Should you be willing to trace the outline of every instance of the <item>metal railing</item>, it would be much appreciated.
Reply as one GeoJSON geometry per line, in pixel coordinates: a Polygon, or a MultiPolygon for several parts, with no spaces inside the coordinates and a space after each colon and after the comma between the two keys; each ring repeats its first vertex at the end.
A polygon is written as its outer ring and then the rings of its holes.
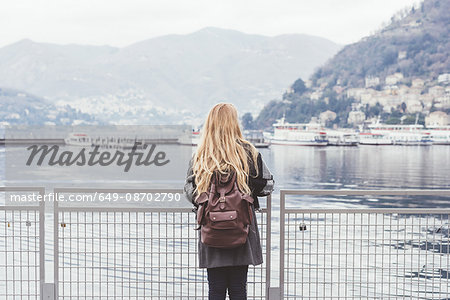
{"type": "MultiPolygon", "coordinates": [[[[44,201],[35,206],[13,205],[0,206],[0,299],[207,299],[206,270],[198,268],[197,245],[199,238],[194,215],[190,208],[174,207],[150,207],[128,204],[124,206],[66,205],[54,201],[52,230],[53,248],[53,268],[54,284],[45,283],[44,239],[45,225],[44,201]]],[[[257,217],[265,260],[263,264],[249,269],[248,292],[250,299],[372,299],[397,298],[448,299],[450,295],[450,209],[349,208],[333,209],[302,209],[286,206],[286,196],[315,196],[334,195],[338,196],[397,195],[450,196],[449,190],[281,190],[280,198],[280,287],[272,287],[270,282],[271,250],[274,246],[271,241],[271,198],[267,197],[267,205],[257,217]]],[[[57,188],[56,194],[128,193],[182,193],[182,190],[128,189],[89,189],[57,188]]],[[[18,187],[14,188],[0,188],[0,192],[45,193],[44,188],[18,187]]]]}
{"type": "MultiPolygon", "coordinates": [[[[42,201],[35,205],[16,205],[5,200],[5,205],[0,207],[0,299],[39,299],[43,293],[43,284],[45,275],[44,254],[44,211],[45,203],[42,201]]],[[[0,193],[37,193],[43,197],[45,189],[33,187],[0,187],[0,193]]]]}
{"type": "Polygon", "coordinates": [[[449,190],[284,190],[280,192],[280,279],[281,299],[392,299],[402,298],[425,299],[448,299],[450,295],[450,235],[449,231],[450,209],[433,209],[413,208],[409,209],[387,208],[352,209],[302,209],[286,207],[286,195],[298,195],[321,196],[330,195],[348,195],[359,196],[372,195],[407,196],[416,195],[439,196],[450,196],[449,190]]]}
{"type": "MultiPolygon", "coordinates": [[[[85,298],[94,299],[207,299],[208,293],[205,269],[198,269],[197,245],[199,237],[192,208],[173,207],[169,208],[131,206],[123,207],[110,207],[106,205],[99,207],[87,206],[65,207],[55,203],[54,210],[54,271],[55,293],[59,299],[85,298]]],[[[249,269],[248,280],[248,289],[249,299],[266,299],[267,291],[270,284],[270,246],[270,209],[265,208],[256,215],[265,259],[263,264],[249,269]]],[[[117,194],[174,193],[182,194],[182,190],[128,189],[87,189],[57,188],[55,194],[72,194],[113,193],[117,194]]],[[[269,196],[266,207],[271,205],[269,196]]]]}

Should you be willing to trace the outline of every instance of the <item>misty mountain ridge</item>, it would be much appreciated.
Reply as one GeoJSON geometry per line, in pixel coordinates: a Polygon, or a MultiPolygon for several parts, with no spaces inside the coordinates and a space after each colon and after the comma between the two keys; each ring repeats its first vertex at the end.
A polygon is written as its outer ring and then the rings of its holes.
{"type": "Polygon", "coordinates": [[[307,35],[293,34],[270,37],[231,30],[208,27],[193,33],[184,35],[167,35],[138,42],[122,48],[108,46],[60,45],[23,40],[0,49],[0,86],[27,91],[60,105],[69,105],[86,113],[90,112],[89,104],[105,107],[98,117],[116,121],[135,123],[145,122],[147,109],[153,109],[155,114],[166,112],[175,118],[176,112],[183,111],[183,115],[204,114],[214,103],[225,101],[234,103],[240,111],[256,112],[288,88],[288,83],[299,77],[308,77],[319,66],[339,50],[340,46],[326,39],[307,35]],[[138,104],[146,109],[131,109],[138,104]]]}
{"type": "Polygon", "coordinates": [[[11,125],[80,125],[99,124],[92,116],[80,112],[69,106],[57,106],[41,98],[23,91],[10,89],[0,88],[0,128],[11,125]]]}

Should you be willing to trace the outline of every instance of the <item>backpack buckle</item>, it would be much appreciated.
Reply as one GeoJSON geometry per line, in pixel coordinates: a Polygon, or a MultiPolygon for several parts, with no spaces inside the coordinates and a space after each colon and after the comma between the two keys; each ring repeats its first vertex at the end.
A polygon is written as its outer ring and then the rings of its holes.
{"type": "Polygon", "coordinates": [[[223,202],[222,203],[226,201],[225,197],[224,196],[219,198],[219,202],[223,202]]]}

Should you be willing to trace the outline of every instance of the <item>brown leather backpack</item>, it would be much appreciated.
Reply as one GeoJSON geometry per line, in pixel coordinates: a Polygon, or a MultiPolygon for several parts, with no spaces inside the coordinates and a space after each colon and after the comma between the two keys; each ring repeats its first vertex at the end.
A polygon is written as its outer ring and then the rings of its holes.
{"type": "Polygon", "coordinates": [[[235,171],[227,176],[214,174],[211,183],[210,191],[201,193],[196,200],[200,207],[197,212],[197,222],[201,231],[201,242],[208,246],[219,248],[234,248],[242,245],[246,243],[250,225],[252,221],[252,209],[253,199],[250,195],[242,193],[238,188],[235,171]]]}

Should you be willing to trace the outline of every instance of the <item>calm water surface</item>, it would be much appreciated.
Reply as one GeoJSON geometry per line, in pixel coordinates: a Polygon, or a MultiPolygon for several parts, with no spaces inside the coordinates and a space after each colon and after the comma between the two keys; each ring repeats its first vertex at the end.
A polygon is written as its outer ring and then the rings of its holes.
{"type": "MultiPolygon", "coordinates": [[[[450,146],[370,146],[348,147],[319,147],[272,146],[260,151],[276,181],[276,187],[273,197],[272,232],[272,284],[277,287],[279,275],[279,189],[450,189],[450,146]]],[[[74,228],[70,233],[58,227],[61,235],[78,236],[77,226],[81,226],[81,237],[90,236],[86,243],[72,245],[70,238],[59,247],[65,250],[60,253],[60,263],[65,269],[60,271],[60,278],[79,275],[79,270],[89,269],[91,265],[105,264],[104,273],[92,275],[96,282],[107,282],[120,288],[130,288],[125,282],[131,278],[155,279],[156,287],[148,286],[143,289],[134,288],[126,293],[149,295],[163,294],[193,288],[205,294],[204,286],[188,284],[195,278],[203,278],[204,274],[195,267],[196,238],[182,241],[179,246],[191,250],[191,256],[180,265],[175,255],[160,262],[187,268],[187,273],[183,275],[167,273],[170,268],[143,266],[146,257],[152,255],[156,257],[154,261],[158,264],[158,255],[179,251],[174,245],[162,243],[157,237],[155,245],[150,237],[136,228],[125,224],[129,231],[119,239],[120,244],[104,243],[104,234],[100,229],[74,223],[68,228],[74,228]],[[175,282],[183,281],[183,287],[158,282],[168,276],[176,278],[175,282]],[[137,251],[138,255],[132,258],[120,256],[121,252],[137,251]],[[120,268],[121,263],[134,266],[131,270],[120,268]],[[113,253],[113,258],[105,261],[106,253],[113,253]],[[129,235],[136,239],[127,239],[129,235]]],[[[448,285],[448,248],[427,246],[428,256],[418,251],[426,239],[448,239],[448,231],[441,230],[438,236],[433,226],[444,220],[416,216],[414,220],[409,218],[401,221],[420,224],[407,234],[402,227],[388,228],[384,231],[361,233],[365,227],[357,226],[351,237],[361,236],[361,240],[354,241],[348,240],[338,241],[341,248],[351,248],[352,254],[351,260],[359,261],[368,251],[378,251],[378,260],[367,259],[367,270],[379,269],[388,261],[397,265],[397,271],[387,274],[377,272],[371,280],[382,283],[369,292],[370,287],[362,287],[362,292],[382,298],[396,297],[398,278],[413,278],[414,289],[419,288],[423,296],[434,290],[434,277],[426,277],[431,274],[441,281],[437,287],[443,295],[449,291],[440,284],[448,285]],[[413,266],[423,266],[424,271],[406,269],[407,262],[413,266]],[[380,252],[389,254],[380,260],[380,252]]],[[[324,215],[308,219],[307,242],[287,244],[286,253],[313,253],[313,261],[307,256],[294,260],[294,269],[288,272],[288,278],[298,278],[297,282],[311,282],[311,278],[335,278],[342,275],[352,286],[369,280],[365,272],[350,275],[346,273],[348,263],[346,255],[328,257],[322,249],[332,249],[337,245],[336,240],[330,244],[329,235],[339,236],[345,233],[336,226],[326,233],[318,230],[318,225],[339,217],[328,214],[327,219],[324,215]],[[309,268],[304,275],[301,266],[309,268]],[[309,243],[309,238],[317,243],[309,243]],[[333,267],[326,270],[324,266],[333,267]],[[321,251],[321,256],[315,255],[321,251]]],[[[419,207],[450,207],[450,197],[346,196],[288,196],[287,206],[302,208],[419,207]]],[[[98,215],[81,215],[93,224],[112,222],[113,233],[106,234],[114,241],[116,219],[100,221],[98,215]]],[[[46,256],[48,262],[52,261],[53,229],[49,227],[46,256]]],[[[189,227],[180,225],[167,234],[180,236],[194,232],[189,227]]],[[[5,149],[0,148],[0,187],[4,176],[5,149]]],[[[164,221],[152,223],[148,219],[152,215],[146,214],[148,225],[158,233],[164,226],[164,221]]],[[[379,222],[398,224],[394,216],[379,216],[379,222]]],[[[53,279],[52,267],[50,263],[46,270],[46,279],[53,279]]],[[[108,287],[98,284],[98,293],[108,294],[108,287]]],[[[186,215],[177,224],[192,222],[191,216],[186,215]]],[[[255,271],[256,281],[264,282],[263,274],[255,271]]],[[[60,286],[60,294],[70,295],[71,291],[60,286]]],[[[319,290],[314,282],[303,289],[319,290]]],[[[289,286],[289,292],[296,295],[301,292],[289,286]]],[[[353,290],[343,290],[341,294],[353,295],[353,290]]],[[[4,282],[0,273],[0,288],[5,289],[4,282]]],[[[52,225],[52,214],[48,214],[48,223],[52,225]]],[[[124,223],[135,224],[136,220],[125,220],[124,223]]],[[[294,218],[294,229],[298,228],[295,222],[303,222],[294,218]]],[[[177,182],[177,186],[182,187],[183,182],[177,182]]],[[[402,289],[411,289],[406,284],[402,289]]],[[[0,250],[7,245],[0,244],[0,250]]],[[[71,224],[72,216],[67,215],[71,224]]],[[[2,232],[8,229],[3,225],[2,232]]],[[[74,216],[73,220],[78,220],[78,216],[74,216]]],[[[181,171],[185,172],[186,166],[181,171]]]]}
{"type": "MultiPolygon", "coordinates": [[[[260,150],[269,168],[274,175],[276,184],[273,203],[277,206],[279,190],[284,189],[450,189],[450,146],[441,145],[425,146],[369,146],[345,147],[310,147],[273,145],[269,148],[260,150]]],[[[318,206],[326,203],[337,207],[362,206],[376,207],[380,206],[425,207],[450,207],[450,197],[368,197],[323,197],[317,198],[291,196],[286,202],[297,205],[301,199],[302,207],[318,206]]],[[[4,180],[4,162],[5,158],[4,147],[0,147],[0,181],[4,180]]],[[[182,186],[182,182],[173,184],[182,186]]]]}
{"type": "MultiPolygon", "coordinates": [[[[307,147],[274,145],[269,149],[260,150],[275,178],[276,184],[276,191],[280,189],[446,189],[450,188],[450,146],[369,146],[347,147],[307,147]]],[[[329,202],[344,207],[362,205],[371,207],[384,206],[401,206],[406,207],[427,206],[450,207],[450,197],[433,198],[427,197],[376,197],[353,197],[352,199],[341,197],[337,202],[349,205],[340,205],[336,203],[337,198],[311,199],[307,201],[303,198],[302,206],[315,206],[319,203],[329,202]]],[[[278,193],[274,193],[275,199],[278,193]]]]}

